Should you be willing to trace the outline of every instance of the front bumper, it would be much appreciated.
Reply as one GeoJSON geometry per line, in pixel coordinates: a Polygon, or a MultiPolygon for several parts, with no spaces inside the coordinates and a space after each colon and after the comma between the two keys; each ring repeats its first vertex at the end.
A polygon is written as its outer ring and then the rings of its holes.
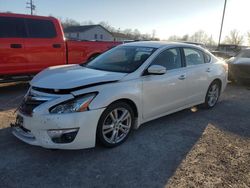
{"type": "Polygon", "coordinates": [[[18,127],[14,127],[12,132],[16,137],[25,142],[32,145],[41,146],[45,148],[58,149],[80,149],[94,147],[96,140],[96,132],[98,121],[101,115],[104,110],[104,108],[101,109],[93,110],[83,112],[63,114],[52,114],[40,115],[34,113],[32,117],[24,115],[18,111],[18,115],[23,117],[22,128],[18,127]],[[48,133],[48,130],[65,129],[70,129],[73,128],[79,128],[78,132],[75,138],[72,142],[68,143],[54,143],[48,133]]]}

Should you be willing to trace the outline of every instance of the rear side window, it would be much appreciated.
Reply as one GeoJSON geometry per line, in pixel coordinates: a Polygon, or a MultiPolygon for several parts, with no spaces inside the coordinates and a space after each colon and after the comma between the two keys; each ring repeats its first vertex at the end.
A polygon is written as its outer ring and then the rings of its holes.
{"type": "Polygon", "coordinates": [[[54,25],[52,21],[48,20],[32,19],[25,19],[28,31],[29,38],[52,38],[56,37],[56,30],[54,25]]]}
{"type": "Polygon", "coordinates": [[[168,49],[160,53],[153,62],[152,65],[159,65],[163,66],[168,70],[170,70],[180,68],[182,67],[180,51],[178,48],[174,48],[172,49],[168,49]]]}
{"type": "Polygon", "coordinates": [[[27,36],[26,33],[24,21],[25,20],[21,18],[7,17],[0,17],[0,38],[23,38],[27,36]]]}
{"type": "Polygon", "coordinates": [[[184,48],[184,52],[186,63],[187,66],[191,66],[196,65],[203,64],[205,63],[205,59],[202,52],[201,51],[190,48],[184,48]]]}
{"type": "Polygon", "coordinates": [[[205,53],[204,52],[204,57],[205,63],[209,63],[211,60],[211,56],[209,54],[205,53]]]}

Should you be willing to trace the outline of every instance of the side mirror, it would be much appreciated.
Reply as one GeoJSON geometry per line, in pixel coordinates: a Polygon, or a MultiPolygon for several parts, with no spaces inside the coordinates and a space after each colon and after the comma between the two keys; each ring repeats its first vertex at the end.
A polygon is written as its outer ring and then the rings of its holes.
{"type": "Polygon", "coordinates": [[[148,74],[157,75],[162,75],[166,73],[166,68],[160,65],[154,65],[150,66],[147,70],[148,74]]]}

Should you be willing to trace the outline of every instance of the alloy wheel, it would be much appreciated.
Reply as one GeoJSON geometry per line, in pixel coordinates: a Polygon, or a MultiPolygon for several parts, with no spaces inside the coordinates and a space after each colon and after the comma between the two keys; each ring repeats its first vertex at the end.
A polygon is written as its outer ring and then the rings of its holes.
{"type": "Polygon", "coordinates": [[[127,109],[123,108],[116,108],[113,110],[108,114],[103,122],[102,131],[103,137],[106,141],[107,142],[111,144],[115,144],[121,142],[126,137],[130,130],[132,121],[131,115],[129,111],[127,109]]]}
{"type": "Polygon", "coordinates": [[[208,97],[207,100],[209,106],[212,107],[215,105],[219,97],[219,87],[217,83],[214,83],[209,89],[207,96],[208,97]]]}

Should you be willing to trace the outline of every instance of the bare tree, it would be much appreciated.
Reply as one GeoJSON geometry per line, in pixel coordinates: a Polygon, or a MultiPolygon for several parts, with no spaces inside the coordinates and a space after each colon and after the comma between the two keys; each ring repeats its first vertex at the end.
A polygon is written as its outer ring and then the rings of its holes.
{"type": "Polygon", "coordinates": [[[133,36],[135,40],[140,40],[141,38],[141,34],[139,30],[138,29],[134,29],[132,33],[133,36]]]}
{"type": "MultiPolygon", "coordinates": [[[[152,31],[152,35],[148,34],[149,33],[143,34],[137,29],[131,30],[133,29],[128,29],[120,30],[120,28],[117,29],[109,24],[108,22],[102,21],[101,22],[97,23],[101,25],[109,31],[112,32],[117,32],[122,33],[126,35],[130,38],[136,40],[160,40],[154,36],[157,34],[155,30],[152,31]]],[[[90,21],[85,21],[81,22],[81,23],[73,19],[69,18],[64,19],[60,18],[57,19],[60,19],[64,29],[71,26],[89,25],[94,25],[95,23],[89,20],[90,21]]]]}
{"type": "Polygon", "coordinates": [[[63,27],[64,29],[71,26],[80,26],[80,23],[79,22],[75,20],[70,18],[65,18],[67,19],[60,19],[63,27]]]}
{"type": "Polygon", "coordinates": [[[133,32],[132,29],[126,29],[121,32],[127,35],[132,35],[133,32]]]}
{"type": "Polygon", "coordinates": [[[120,32],[126,35],[130,38],[133,39],[133,33],[132,29],[127,29],[123,30],[120,32]]]}
{"type": "Polygon", "coordinates": [[[181,41],[189,41],[189,37],[190,38],[188,34],[187,34],[183,36],[182,35],[181,41]]]}
{"type": "Polygon", "coordinates": [[[206,45],[211,46],[216,45],[216,42],[214,40],[212,35],[211,34],[209,38],[209,36],[205,31],[201,30],[200,30],[196,32],[190,37],[190,39],[189,40],[193,42],[204,43],[206,45]]]}
{"type": "Polygon", "coordinates": [[[214,40],[212,34],[208,39],[206,43],[206,45],[211,46],[215,46],[216,44],[216,42],[214,40]]]}
{"type": "Polygon", "coordinates": [[[247,37],[248,45],[250,45],[250,32],[247,32],[247,37]]]}
{"type": "Polygon", "coordinates": [[[172,42],[178,41],[182,40],[180,39],[182,38],[176,35],[173,35],[171,36],[166,40],[170,41],[174,41],[172,42]]]}
{"type": "Polygon", "coordinates": [[[85,21],[81,22],[81,25],[94,25],[94,22],[90,20],[89,21],[85,21]]]}
{"type": "Polygon", "coordinates": [[[101,25],[109,31],[111,32],[115,32],[119,31],[116,29],[107,22],[103,21],[99,22],[100,26],[101,25]]]}
{"type": "Polygon", "coordinates": [[[212,35],[209,37],[204,31],[200,30],[194,33],[194,34],[190,36],[187,34],[186,34],[182,36],[173,35],[168,38],[168,41],[188,41],[193,42],[204,43],[205,45],[209,45],[211,46],[216,44],[214,40],[213,39],[212,35]]]}
{"type": "Polygon", "coordinates": [[[178,41],[189,41],[189,35],[187,34],[182,36],[173,35],[171,36],[166,40],[175,42],[178,41]]]}
{"type": "Polygon", "coordinates": [[[190,41],[194,42],[203,43],[205,44],[208,43],[209,39],[208,35],[202,30],[200,30],[196,32],[190,37],[190,41]]]}
{"type": "Polygon", "coordinates": [[[240,34],[240,32],[235,29],[229,32],[231,33],[229,35],[225,37],[224,43],[229,44],[239,45],[243,44],[244,38],[244,36],[240,34]]]}
{"type": "Polygon", "coordinates": [[[152,36],[151,37],[152,39],[156,38],[156,30],[154,28],[152,31],[152,36]]]}

